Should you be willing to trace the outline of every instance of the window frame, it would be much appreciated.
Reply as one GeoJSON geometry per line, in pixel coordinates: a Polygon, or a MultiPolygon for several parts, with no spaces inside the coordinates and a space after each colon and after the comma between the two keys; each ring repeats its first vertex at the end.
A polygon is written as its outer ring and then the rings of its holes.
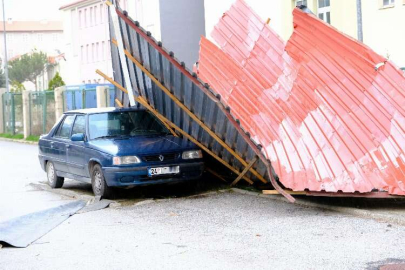
{"type": "MultiPolygon", "coordinates": [[[[317,16],[318,18],[326,23],[331,24],[331,15],[330,4],[330,0],[329,2],[329,6],[320,7],[320,1],[322,0],[318,0],[317,3],[317,16]],[[327,19],[327,13],[329,13],[329,22],[327,19]],[[322,13],[322,19],[320,16],[322,13]]],[[[327,0],[323,0],[325,1],[327,0]]]]}
{"type": "Polygon", "coordinates": [[[86,115],[84,114],[76,114],[75,117],[74,121],[72,125],[71,133],[70,137],[71,139],[71,136],[75,134],[80,134],[78,133],[73,133],[73,130],[77,120],[80,117],[84,117],[84,131],[83,133],[86,138],[87,130],[87,122],[86,115]]]}
{"type": "Polygon", "coordinates": [[[308,6],[308,0],[295,0],[295,6],[298,7],[298,6],[303,5],[308,6]],[[302,3],[299,5],[298,2],[304,2],[306,3],[302,3]]]}
{"type": "Polygon", "coordinates": [[[388,2],[388,4],[383,3],[386,1],[384,0],[382,0],[381,4],[382,8],[391,7],[395,6],[395,1],[397,0],[387,0],[388,2]]]}
{"type": "Polygon", "coordinates": [[[54,138],[65,140],[70,140],[74,122],[75,122],[76,116],[75,114],[66,114],[64,118],[61,121],[58,127],[53,135],[54,138]],[[70,117],[71,116],[75,117],[74,118],[72,125],[70,129],[68,137],[64,137],[58,136],[58,132],[62,129],[63,125],[68,117],[70,117]]]}

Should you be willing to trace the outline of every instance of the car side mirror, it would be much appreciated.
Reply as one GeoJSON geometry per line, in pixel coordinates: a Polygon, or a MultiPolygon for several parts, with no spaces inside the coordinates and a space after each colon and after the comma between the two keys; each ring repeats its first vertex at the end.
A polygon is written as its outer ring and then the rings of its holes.
{"type": "Polygon", "coordinates": [[[71,137],[71,141],[75,141],[77,142],[84,141],[85,135],[82,133],[75,133],[77,134],[73,134],[71,137]]]}

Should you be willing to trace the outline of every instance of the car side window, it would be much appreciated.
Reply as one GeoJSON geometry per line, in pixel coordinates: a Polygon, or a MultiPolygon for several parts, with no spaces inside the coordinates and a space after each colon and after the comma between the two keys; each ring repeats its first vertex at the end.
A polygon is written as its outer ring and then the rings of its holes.
{"type": "Polygon", "coordinates": [[[68,139],[70,136],[70,132],[72,128],[73,122],[75,118],[75,116],[73,115],[68,115],[64,120],[62,124],[55,135],[55,137],[64,138],[68,139]]]}
{"type": "Polygon", "coordinates": [[[72,135],[81,133],[85,134],[85,116],[83,115],[78,115],[76,118],[73,126],[72,135]]]}

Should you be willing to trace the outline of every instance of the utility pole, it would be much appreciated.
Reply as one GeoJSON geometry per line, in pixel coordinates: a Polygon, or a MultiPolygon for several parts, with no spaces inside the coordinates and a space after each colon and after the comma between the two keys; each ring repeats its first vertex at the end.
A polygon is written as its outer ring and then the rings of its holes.
{"type": "Polygon", "coordinates": [[[357,32],[358,40],[362,42],[363,42],[363,33],[362,16],[362,4],[361,0],[356,0],[357,4],[357,32]]]}
{"type": "Polygon", "coordinates": [[[4,0],[2,0],[3,16],[3,28],[4,46],[4,67],[5,73],[6,87],[6,91],[9,92],[9,86],[8,71],[8,67],[7,50],[6,31],[6,26],[5,9],[4,0]]]}

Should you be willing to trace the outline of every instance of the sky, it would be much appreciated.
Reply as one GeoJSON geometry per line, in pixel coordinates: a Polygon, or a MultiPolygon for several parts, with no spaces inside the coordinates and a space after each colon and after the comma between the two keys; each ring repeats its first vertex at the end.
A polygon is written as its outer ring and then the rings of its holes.
{"type": "MultiPolygon", "coordinates": [[[[62,6],[69,3],[77,1],[78,0],[4,0],[6,15],[6,19],[11,18],[15,21],[26,21],[53,20],[62,20],[62,15],[59,9],[62,6]]],[[[0,20],[3,21],[2,12],[3,10],[0,4],[1,15],[0,13],[0,20]]]]}

